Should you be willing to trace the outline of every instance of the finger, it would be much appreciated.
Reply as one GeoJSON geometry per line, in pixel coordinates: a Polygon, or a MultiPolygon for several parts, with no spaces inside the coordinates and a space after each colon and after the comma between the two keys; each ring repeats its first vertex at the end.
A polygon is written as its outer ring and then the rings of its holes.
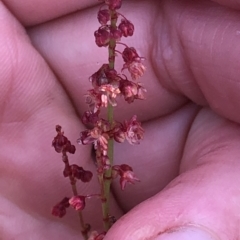
{"type": "Polygon", "coordinates": [[[171,240],[184,239],[218,240],[239,239],[239,220],[240,216],[238,210],[240,202],[239,180],[239,161],[240,153],[239,149],[240,135],[240,130],[239,126],[231,122],[221,118],[210,111],[205,109],[200,112],[196,118],[189,133],[183,155],[180,175],[174,180],[161,192],[137,206],[123,217],[112,227],[107,235],[106,240],[115,239],[117,235],[119,240],[135,239],[136,240],[148,239],[171,240]]]}
{"type": "Polygon", "coordinates": [[[239,43],[239,28],[238,24],[240,19],[238,12],[223,7],[215,3],[208,1],[191,1],[187,0],[179,1],[164,1],[161,7],[163,14],[156,17],[155,34],[153,38],[156,40],[153,50],[153,57],[157,74],[162,84],[168,89],[173,91],[180,92],[195,102],[202,105],[206,100],[212,109],[223,116],[235,121],[240,122],[240,114],[238,110],[239,95],[239,54],[240,50],[239,43]],[[159,27],[159,22],[162,22],[162,27],[159,27]]]}
{"type": "Polygon", "coordinates": [[[123,192],[121,189],[118,179],[113,181],[113,192],[123,210],[128,211],[138,204],[156,194],[160,191],[179,174],[179,168],[181,161],[183,151],[187,136],[192,123],[199,109],[198,107],[191,103],[169,115],[153,120],[142,125],[145,131],[144,138],[139,145],[133,146],[127,143],[121,144],[117,144],[115,147],[114,164],[119,165],[124,163],[128,164],[132,167],[135,174],[140,180],[142,182],[132,185],[127,185],[123,192]]]}
{"type": "Polygon", "coordinates": [[[238,0],[211,0],[214,1],[225,6],[226,6],[236,9],[240,9],[240,1],[238,0]]]}
{"type": "MultiPolygon", "coordinates": [[[[0,87],[0,143],[1,147],[0,158],[1,165],[0,172],[1,179],[0,184],[0,202],[1,206],[0,217],[1,226],[0,235],[2,239],[15,239],[17,235],[19,239],[35,239],[36,234],[38,239],[55,239],[54,235],[62,239],[79,239],[79,227],[77,216],[74,211],[69,210],[64,221],[57,221],[50,213],[52,206],[66,196],[72,197],[70,183],[62,177],[63,166],[60,155],[55,152],[51,146],[51,142],[56,133],[54,129],[56,124],[62,125],[68,138],[74,145],[79,133],[83,128],[66,94],[46,63],[35,50],[32,46],[24,30],[0,2],[1,33],[0,38],[0,72],[1,76],[0,87]]],[[[96,172],[90,156],[90,148],[77,148],[77,153],[69,158],[71,162],[81,165],[86,169],[96,172]]],[[[100,227],[101,219],[100,209],[94,207],[99,200],[94,199],[88,202],[86,222],[91,220],[94,228],[100,227]]],[[[96,176],[91,183],[78,185],[78,189],[82,195],[98,193],[98,182],[96,176]]],[[[119,215],[120,211],[113,200],[113,214],[119,215]]]]}
{"type": "MultiPolygon", "coordinates": [[[[99,26],[96,17],[98,7],[80,13],[57,20],[53,22],[44,24],[38,27],[32,28],[29,32],[32,41],[34,45],[47,61],[59,78],[71,97],[77,111],[80,116],[87,107],[84,101],[84,96],[87,90],[91,88],[89,77],[98,70],[100,66],[108,61],[107,49],[97,47],[94,41],[93,33],[99,26]]],[[[182,106],[186,103],[186,98],[177,94],[171,92],[162,87],[151,64],[151,47],[152,43],[151,30],[146,22],[151,22],[155,20],[152,17],[159,13],[156,10],[155,1],[138,2],[134,1],[125,1],[121,12],[133,22],[136,30],[135,35],[131,38],[123,39],[123,42],[138,49],[142,56],[146,57],[146,61],[147,71],[143,78],[140,80],[147,89],[146,100],[142,101],[137,101],[132,104],[127,104],[119,99],[118,104],[118,109],[115,116],[118,121],[131,117],[133,113],[138,115],[139,119],[144,120],[151,119],[168,114],[182,106]],[[146,19],[141,18],[142,15],[146,16],[146,19]],[[138,9],[138,11],[133,11],[130,9],[138,9]]],[[[120,73],[122,66],[122,61],[119,57],[117,60],[116,68],[120,73]]],[[[121,46],[117,46],[118,50],[122,51],[121,46]]]]}
{"type": "MultiPolygon", "coordinates": [[[[151,56],[153,65],[148,66],[147,76],[142,81],[147,84],[149,94],[146,101],[134,104],[128,108],[124,105],[120,105],[120,109],[115,116],[128,116],[133,112],[138,114],[142,120],[147,120],[161,116],[173,111],[181,102],[178,94],[185,95],[193,101],[201,105],[209,103],[214,109],[230,119],[235,119],[238,115],[238,102],[234,100],[239,98],[238,89],[238,84],[227,79],[232,74],[237,79],[238,69],[237,65],[232,69],[228,59],[233,63],[238,62],[238,56],[234,54],[236,50],[233,46],[239,44],[234,40],[234,44],[228,46],[229,40],[227,33],[223,40],[223,46],[218,45],[218,39],[212,39],[211,35],[216,29],[219,21],[229,27],[231,32],[238,20],[238,16],[233,12],[208,1],[195,2],[189,1],[162,1],[158,8],[156,2],[148,1],[147,3],[135,5],[125,5],[126,9],[138,9],[132,16],[137,22],[136,29],[142,32],[132,41],[137,44],[145,56],[151,56]],[[189,37],[192,33],[199,34],[198,25],[199,21],[201,26],[205,26],[204,31],[201,31],[203,45],[195,43],[200,37],[193,38],[190,42],[189,37]],[[156,22],[150,35],[145,33],[149,31],[143,26],[150,26],[151,22],[156,22]],[[137,40],[145,38],[150,44],[143,44],[137,40]],[[139,22],[139,16],[145,15],[144,23],[139,22]],[[212,52],[204,49],[210,45],[214,47],[212,52]],[[222,16],[230,16],[233,15],[228,22],[222,16]],[[165,95],[166,88],[171,91],[169,95],[165,95]],[[220,78],[220,74],[225,77],[220,78]]],[[[84,24],[91,34],[98,26],[89,28],[91,24],[98,24],[84,21],[94,14],[90,10],[80,17],[63,19],[54,23],[44,25],[30,31],[30,35],[36,47],[45,57],[73,97],[73,101],[80,114],[85,105],[81,97],[88,88],[89,83],[85,81],[92,73],[92,69],[103,59],[104,49],[100,52],[98,48],[90,47],[90,35],[86,37],[86,31],[81,31],[81,35],[70,39],[71,33],[64,31],[78,21],[84,24]],[[74,48],[73,54],[68,47],[69,41],[74,48]],[[84,46],[79,49],[79,41],[84,46]],[[77,49],[79,55],[74,55],[77,49]],[[57,43],[56,39],[62,39],[57,43]],[[96,58],[91,57],[97,54],[96,58]]],[[[125,209],[132,207],[137,201],[124,201],[125,195],[138,194],[132,187],[126,194],[116,193],[125,209]]],[[[152,171],[148,163],[149,159],[145,157],[151,154],[149,145],[141,150],[139,162],[148,165],[147,170],[152,171]]],[[[119,163],[124,161],[124,152],[116,149],[116,157],[120,153],[119,163]]],[[[163,187],[152,183],[151,194],[163,187]]],[[[160,180],[166,184],[174,176],[170,174],[160,180]]],[[[166,164],[166,168],[174,162],[165,160],[159,161],[159,165],[166,164]]],[[[140,177],[144,173],[144,169],[136,167],[140,177]]],[[[172,151],[170,147],[165,149],[171,157],[172,151]]],[[[137,200],[145,198],[143,193],[137,200]]],[[[159,145],[164,145],[164,139],[162,139],[159,145]]],[[[180,139],[184,139],[184,135],[179,135],[180,139]]],[[[134,159],[130,153],[128,159],[134,159]]],[[[178,144],[171,146],[178,149],[178,144]]],[[[177,164],[173,168],[176,172],[177,164]]],[[[154,176],[150,179],[154,182],[154,176]]],[[[159,158],[156,153],[155,159],[159,158]]],[[[221,26],[218,31],[221,33],[221,26]]],[[[134,161],[133,166],[136,169],[134,161]]]]}
{"type": "Polygon", "coordinates": [[[18,19],[22,24],[26,26],[30,26],[38,24],[47,21],[75,12],[93,5],[98,4],[97,0],[75,0],[71,1],[63,0],[58,1],[52,0],[51,1],[45,0],[26,0],[22,1],[6,0],[2,0],[9,9],[18,19]]]}
{"type": "MultiPolygon", "coordinates": [[[[134,12],[132,20],[137,19],[136,32],[136,38],[132,38],[131,45],[137,46],[144,56],[148,56],[152,61],[147,63],[148,70],[143,82],[148,84],[148,91],[151,97],[136,107],[140,111],[136,112],[141,115],[144,109],[146,117],[154,118],[168,113],[165,108],[171,111],[183,103],[178,94],[186,96],[198,104],[203,105],[208,104],[218,113],[234,121],[240,121],[238,108],[239,96],[239,86],[238,82],[239,70],[238,66],[239,46],[239,34],[238,30],[239,14],[235,11],[223,7],[209,1],[194,1],[185,0],[181,1],[161,1],[158,6],[155,1],[134,5],[125,4],[127,17],[127,10],[138,7],[138,11],[134,12]],[[142,23],[138,18],[144,14],[147,18],[142,23]],[[157,101],[159,107],[149,108],[149,106],[154,106],[157,101]],[[151,26],[150,34],[146,34],[150,29],[143,26],[151,26]],[[143,41],[137,42],[141,39],[146,39],[147,45],[143,41]],[[154,65],[149,66],[150,62],[154,65]]],[[[34,45],[43,55],[61,79],[73,97],[75,105],[83,109],[79,102],[79,95],[74,90],[78,83],[77,79],[84,81],[92,74],[92,69],[97,68],[97,63],[104,61],[104,50],[93,47],[88,47],[92,38],[92,32],[97,28],[97,24],[94,20],[86,22],[93,13],[89,11],[79,16],[79,20],[89,31],[89,35],[84,31],[74,30],[79,36],[72,35],[71,27],[77,22],[77,16],[72,21],[68,18],[69,25],[64,28],[66,22],[62,20],[60,26],[57,21],[52,26],[46,25],[36,28],[30,32],[34,45]],[[69,41],[74,48],[74,52],[69,52],[69,41]],[[93,63],[92,56],[98,54],[93,63]],[[81,77],[77,71],[81,66],[81,77]],[[79,55],[73,54],[79,51],[79,55]],[[64,29],[69,29],[65,33],[64,29]],[[53,61],[57,58],[58,62],[53,61]]],[[[77,87],[85,91],[86,87],[77,87]]],[[[129,107],[131,113],[134,109],[129,107]]]]}

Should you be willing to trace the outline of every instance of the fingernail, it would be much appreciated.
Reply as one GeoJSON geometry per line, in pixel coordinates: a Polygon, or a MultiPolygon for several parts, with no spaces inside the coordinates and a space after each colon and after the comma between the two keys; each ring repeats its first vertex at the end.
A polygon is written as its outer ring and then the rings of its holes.
{"type": "Polygon", "coordinates": [[[219,238],[218,238],[209,232],[199,228],[191,227],[186,227],[188,228],[183,228],[174,230],[172,231],[166,232],[160,235],[156,238],[153,240],[219,240],[219,238]]]}

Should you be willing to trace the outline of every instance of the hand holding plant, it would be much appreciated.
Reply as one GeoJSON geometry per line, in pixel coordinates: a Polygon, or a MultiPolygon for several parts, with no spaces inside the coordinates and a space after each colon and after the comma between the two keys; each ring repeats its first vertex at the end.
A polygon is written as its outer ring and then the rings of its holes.
{"type": "MultiPolygon", "coordinates": [[[[132,146],[127,143],[115,144],[115,165],[119,166],[124,162],[133,168],[135,174],[142,181],[133,186],[128,184],[123,192],[119,186],[119,180],[113,180],[111,214],[120,220],[111,227],[103,240],[139,240],[160,237],[160,239],[209,238],[209,234],[214,239],[238,239],[239,207],[239,106],[239,7],[236,1],[211,1],[192,1],[188,0],[164,1],[128,1],[124,1],[121,11],[135,26],[134,36],[123,38],[126,45],[135,47],[146,60],[147,71],[141,79],[147,91],[147,98],[143,101],[137,100],[126,108],[125,100],[119,100],[114,118],[120,122],[127,121],[135,114],[145,130],[144,139],[138,146],[132,146]]],[[[50,206],[67,196],[73,195],[67,178],[60,177],[64,168],[61,155],[50,149],[49,142],[56,133],[53,126],[61,120],[62,130],[66,136],[77,149],[76,154],[68,154],[70,164],[77,164],[85,170],[95,173],[96,169],[93,160],[91,145],[83,146],[76,145],[75,140],[79,138],[79,132],[87,130],[80,122],[80,117],[88,108],[83,97],[90,88],[88,78],[106,62],[106,48],[99,48],[93,45],[93,32],[100,28],[95,17],[100,5],[94,6],[96,0],[68,1],[63,0],[53,1],[15,1],[5,0],[0,5],[0,49],[1,53],[0,62],[1,85],[0,104],[1,187],[0,196],[1,209],[0,216],[0,238],[22,240],[37,239],[79,240],[79,225],[78,216],[74,210],[67,209],[67,213],[61,220],[49,214],[50,206]]],[[[84,218],[86,223],[91,223],[93,229],[102,230],[100,200],[96,198],[86,199],[84,218]]],[[[94,173],[90,183],[82,183],[78,179],[79,193],[84,195],[99,193],[98,182],[94,173]]],[[[122,59],[115,67],[121,70],[122,59]]],[[[117,59],[121,59],[119,52],[117,59]]]]}

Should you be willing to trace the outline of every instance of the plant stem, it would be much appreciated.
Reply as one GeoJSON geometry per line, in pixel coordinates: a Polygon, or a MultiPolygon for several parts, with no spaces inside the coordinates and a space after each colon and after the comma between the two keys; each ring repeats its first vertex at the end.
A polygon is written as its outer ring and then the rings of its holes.
{"type": "MultiPolygon", "coordinates": [[[[102,208],[104,223],[104,227],[107,232],[111,226],[109,216],[110,216],[109,212],[110,202],[110,188],[112,180],[111,181],[112,170],[110,166],[110,169],[106,170],[100,181],[102,180],[102,182],[100,182],[102,186],[103,190],[104,201],[102,201],[102,208]]],[[[109,59],[109,67],[110,69],[114,69],[115,61],[115,54],[116,40],[111,38],[108,49],[109,59]]],[[[110,164],[112,167],[113,163],[113,157],[114,143],[113,139],[109,139],[108,144],[108,157],[110,160],[110,164]]],[[[108,108],[107,113],[108,122],[110,123],[111,127],[113,127],[113,122],[114,122],[113,118],[114,114],[113,107],[111,104],[108,104],[108,108]]],[[[116,29],[117,17],[117,12],[112,10],[111,13],[111,20],[110,29],[116,29]]]]}
{"type": "MultiPolygon", "coordinates": [[[[104,228],[106,231],[110,228],[109,215],[109,205],[107,199],[109,199],[108,195],[105,189],[105,182],[104,175],[105,171],[98,173],[99,184],[100,182],[101,194],[101,200],[102,210],[103,220],[104,228]]],[[[96,155],[97,165],[100,166],[102,165],[101,158],[101,150],[97,149],[96,150],[96,155]]]]}
{"type": "MultiPolygon", "coordinates": [[[[83,219],[82,212],[80,211],[78,211],[78,216],[80,224],[81,231],[84,238],[86,240],[88,239],[88,235],[86,230],[86,226],[83,219]]],[[[75,178],[70,175],[69,178],[72,189],[73,195],[75,196],[79,195],[78,194],[76,186],[76,182],[75,178]]],[[[70,167],[67,154],[65,153],[64,152],[62,157],[64,164],[65,162],[65,167],[66,169],[70,169],[70,167]]]]}

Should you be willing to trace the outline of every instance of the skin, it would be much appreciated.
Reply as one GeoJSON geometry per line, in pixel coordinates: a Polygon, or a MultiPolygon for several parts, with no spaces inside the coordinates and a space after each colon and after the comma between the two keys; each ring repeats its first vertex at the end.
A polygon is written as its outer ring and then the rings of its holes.
{"type": "MultiPolygon", "coordinates": [[[[144,141],[138,146],[130,146],[126,144],[116,144],[115,153],[115,164],[127,163],[132,166],[136,175],[141,179],[141,183],[127,187],[123,193],[120,189],[118,181],[114,182],[112,212],[117,218],[126,213],[112,228],[105,239],[134,240],[151,239],[166,231],[191,225],[210,232],[218,239],[224,240],[240,238],[239,226],[240,216],[240,192],[239,188],[240,176],[240,113],[239,108],[240,42],[240,1],[235,0],[203,1],[178,0],[154,1],[129,1],[124,2],[121,12],[135,24],[135,33],[132,38],[122,39],[130,46],[134,46],[146,59],[147,72],[141,80],[147,89],[147,99],[129,105],[120,100],[116,119],[130,119],[133,113],[137,114],[146,132],[144,141]]],[[[81,239],[76,214],[71,208],[65,217],[59,220],[50,215],[51,207],[66,196],[71,196],[70,186],[67,180],[62,177],[63,166],[60,155],[51,148],[51,142],[56,133],[54,128],[57,123],[63,126],[66,136],[74,143],[79,136],[79,132],[85,129],[79,118],[87,108],[84,101],[84,95],[90,87],[88,79],[106,60],[106,49],[95,47],[93,33],[99,25],[96,19],[97,6],[95,0],[70,1],[64,0],[53,1],[41,0],[27,0],[23,1],[5,0],[0,3],[0,125],[0,162],[0,206],[0,236],[4,239],[81,239]]],[[[69,156],[70,160],[95,173],[95,168],[91,155],[91,149],[87,146],[77,146],[77,154],[69,156]]],[[[89,199],[84,214],[86,221],[92,224],[93,229],[101,229],[101,217],[98,199],[89,199]]],[[[90,184],[79,184],[79,194],[99,193],[96,176],[90,184]]],[[[117,68],[121,68],[121,60],[117,61],[117,68]]]]}

